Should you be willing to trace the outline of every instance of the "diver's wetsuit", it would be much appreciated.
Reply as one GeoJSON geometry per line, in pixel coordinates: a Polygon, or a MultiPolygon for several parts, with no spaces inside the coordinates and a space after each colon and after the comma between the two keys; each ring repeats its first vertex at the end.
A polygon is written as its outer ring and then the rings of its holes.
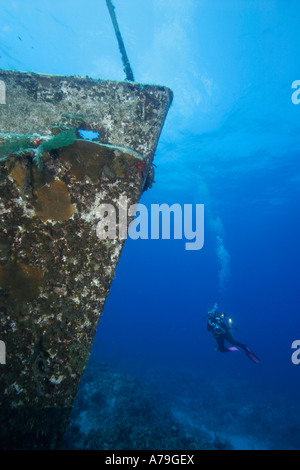
{"type": "Polygon", "coordinates": [[[215,336],[216,341],[220,352],[230,352],[230,349],[226,348],[224,344],[225,340],[232,345],[240,348],[246,351],[247,351],[247,346],[235,340],[229,331],[227,330],[225,333],[219,336],[215,336]]]}
{"type": "Polygon", "coordinates": [[[248,357],[255,363],[259,362],[259,360],[253,352],[249,349],[247,345],[239,342],[235,340],[229,331],[230,327],[226,324],[225,319],[226,314],[221,314],[216,311],[217,310],[213,310],[208,313],[208,318],[207,327],[208,331],[211,331],[218,345],[218,349],[221,353],[234,351],[235,347],[243,349],[248,357]],[[234,348],[226,348],[224,344],[225,340],[233,346],[234,348]]]}

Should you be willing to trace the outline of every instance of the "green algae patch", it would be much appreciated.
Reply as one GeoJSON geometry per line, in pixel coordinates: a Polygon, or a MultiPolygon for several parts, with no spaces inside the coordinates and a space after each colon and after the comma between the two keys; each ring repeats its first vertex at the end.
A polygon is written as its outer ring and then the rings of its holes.
{"type": "MultiPolygon", "coordinates": [[[[30,148],[34,146],[32,142],[34,138],[34,135],[28,134],[1,133],[0,134],[0,157],[4,157],[12,153],[16,153],[23,150],[30,148]]],[[[4,158],[0,159],[4,161],[4,158]]]]}
{"type": "Polygon", "coordinates": [[[72,144],[77,139],[76,128],[66,128],[56,135],[51,136],[51,135],[44,136],[37,134],[26,134],[4,133],[0,133],[0,161],[6,161],[8,155],[15,154],[20,156],[24,154],[24,152],[32,152],[34,156],[34,160],[40,169],[42,153],[49,151],[72,144]]]}
{"type": "Polygon", "coordinates": [[[68,128],[56,135],[52,136],[48,139],[43,140],[39,147],[41,153],[46,152],[48,152],[52,150],[71,145],[75,141],[77,137],[76,130],[75,128],[68,128]]]}
{"type": "Polygon", "coordinates": [[[39,295],[39,287],[42,286],[43,276],[43,272],[41,268],[17,262],[11,262],[4,266],[0,266],[0,287],[8,291],[10,301],[17,303],[28,302],[38,297],[39,295]]]}
{"type": "Polygon", "coordinates": [[[52,220],[58,222],[62,222],[68,220],[73,214],[75,210],[74,206],[71,203],[68,191],[67,186],[63,181],[56,180],[40,188],[36,191],[35,214],[43,221],[52,220]]]}

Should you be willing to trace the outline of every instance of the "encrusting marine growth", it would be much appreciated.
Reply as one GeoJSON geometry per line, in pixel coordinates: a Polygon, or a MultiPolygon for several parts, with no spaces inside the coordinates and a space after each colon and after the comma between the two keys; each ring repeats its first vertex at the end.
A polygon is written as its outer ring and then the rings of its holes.
{"type": "Polygon", "coordinates": [[[44,449],[57,447],[65,429],[82,373],[85,368],[100,315],[103,309],[125,240],[98,239],[96,231],[98,220],[97,209],[102,202],[116,204],[120,197],[126,196],[130,205],[137,204],[142,193],[151,183],[152,162],[157,143],[172,97],[172,92],[166,88],[122,82],[113,82],[80,78],[0,71],[0,79],[6,83],[6,103],[0,109],[0,333],[6,348],[6,364],[1,366],[0,389],[1,420],[0,427],[0,448],[31,448],[44,449]],[[99,137],[92,141],[84,140],[78,130],[91,130],[99,137]]]}

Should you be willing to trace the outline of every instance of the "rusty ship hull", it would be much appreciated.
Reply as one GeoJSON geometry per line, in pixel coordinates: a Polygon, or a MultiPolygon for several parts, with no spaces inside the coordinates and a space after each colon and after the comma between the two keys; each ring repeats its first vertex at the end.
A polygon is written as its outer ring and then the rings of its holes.
{"type": "Polygon", "coordinates": [[[125,240],[121,237],[102,239],[96,234],[101,203],[116,205],[121,197],[126,197],[129,205],[137,203],[146,187],[151,185],[152,162],[158,141],[172,98],[172,92],[164,87],[125,82],[102,81],[89,78],[54,76],[0,70],[0,81],[5,84],[5,104],[0,105],[0,338],[5,347],[5,363],[1,364],[0,391],[1,411],[0,448],[52,449],[57,448],[64,432],[81,377],[89,357],[95,333],[125,240]],[[96,140],[88,141],[80,137],[79,130],[92,131],[97,135],[96,140]]]}

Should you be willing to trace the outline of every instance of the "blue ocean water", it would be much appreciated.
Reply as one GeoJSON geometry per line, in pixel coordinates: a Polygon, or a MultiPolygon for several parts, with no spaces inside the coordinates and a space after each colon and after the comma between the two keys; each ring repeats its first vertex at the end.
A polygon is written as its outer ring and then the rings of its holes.
{"type": "MultiPolygon", "coordinates": [[[[165,419],[175,434],[183,429],[187,445],[194,446],[200,431],[216,442],[217,436],[233,448],[300,448],[299,399],[298,393],[300,366],[292,362],[292,342],[300,339],[299,298],[300,106],[292,101],[294,81],[300,79],[298,53],[300,42],[298,32],[299,2],[295,0],[213,0],[114,0],[119,24],[137,82],[166,85],[174,91],[174,101],[167,117],[155,156],[156,171],[154,187],[143,195],[141,201],[150,209],[152,204],[205,204],[204,247],[197,251],[185,251],[185,240],[127,240],[96,335],[90,360],[92,370],[107,371],[113,376],[111,406],[122,397],[126,404],[132,403],[132,392],[139,384],[150,393],[153,401],[146,406],[146,391],[133,398],[141,401],[140,413],[133,411],[132,426],[145,426],[148,409],[159,403],[171,413],[165,419]],[[258,365],[251,362],[242,351],[223,354],[214,350],[214,342],[206,327],[206,313],[215,304],[231,315],[239,329],[233,335],[251,347],[260,359],[258,365]]],[[[1,1],[0,40],[0,68],[58,74],[71,74],[124,81],[120,56],[105,1],[50,1],[1,1]]],[[[99,398],[77,406],[74,418],[79,436],[98,427],[89,417],[98,413],[108,429],[128,420],[128,415],[119,414],[114,423],[104,420],[99,409],[104,402],[99,398]]],[[[73,439],[72,446],[108,448],[100,438],[92,444],[86,441],[73,439]]],[[[111,445],[147,448],[146,441],[124,442],[121,437],[111,445]]],[[[168,448],[163,435],[156,445],[168,448]]],[[[102,381],[93,383],[93,394],[102,381]]]]}

